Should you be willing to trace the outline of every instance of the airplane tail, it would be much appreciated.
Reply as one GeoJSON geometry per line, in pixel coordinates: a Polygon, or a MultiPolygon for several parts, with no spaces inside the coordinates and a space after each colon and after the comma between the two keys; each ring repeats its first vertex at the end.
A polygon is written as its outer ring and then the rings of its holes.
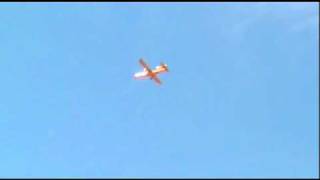
{"type": "Polygon", "coordinates": [[[168,72],[169,72],[168,65],[163,63],[164,62],[161,62],[161,66],[168,72]]]}

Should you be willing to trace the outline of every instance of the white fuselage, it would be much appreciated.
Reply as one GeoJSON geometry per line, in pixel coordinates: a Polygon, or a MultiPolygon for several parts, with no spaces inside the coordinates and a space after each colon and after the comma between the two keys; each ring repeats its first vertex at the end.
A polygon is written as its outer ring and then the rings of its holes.
{"type": "Polygon", "coordinates": [[[134,74],[134,77],[137,79],[143,79],[150,78],[147,71],[141,71],[143,72],[138,72],[134,74]]]}
{"type": "Polygon", "coordinates": [[[134,78],[139,79],[143,79],[152,78],[157,75],[157,74],[162,73],[167,71],[167,69],[166,65],[162,66],[164,65],[160,66],[158,66],[153,70],[149,71],[151,72],[146,71],[148,70],[144,68],[143,71],[135,73],[134,76],[134,78]]]}

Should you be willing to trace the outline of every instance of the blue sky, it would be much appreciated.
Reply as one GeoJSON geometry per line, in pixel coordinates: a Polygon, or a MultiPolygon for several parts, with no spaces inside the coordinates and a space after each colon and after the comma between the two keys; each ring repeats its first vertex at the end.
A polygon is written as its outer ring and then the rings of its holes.
{"type": "Polygon", "coordinates": [[[258,177],[262,178],[285,177],[294,178],[319,176],[319,123],[318,118],[319,64],[319,8],[317,3],[26,3],[0,3],[0,83],[0,177],[212,177],[225,178],[258,177]],[[137,61],[142,56],[152,68],[162,61],[169,65],[170,72],[159,76],[163,82],[163,86],[156,86],[151,80],[135,81],[131,75],[141,69],[137,61]]]}

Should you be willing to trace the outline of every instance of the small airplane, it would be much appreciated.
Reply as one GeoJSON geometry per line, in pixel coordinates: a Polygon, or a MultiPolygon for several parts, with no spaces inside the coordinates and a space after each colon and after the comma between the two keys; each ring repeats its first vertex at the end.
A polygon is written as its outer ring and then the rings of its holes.
{"type": "Polygon", "coordinates": [[[153,70],[151,70],[147,64],[146,64],[142,58],[139,61],[140,65],[143,67],[143,71],[142,72],[138,72],[134,74],[134,78],[137,79],[150,79],[155,81],[158,85],[163,84],[157,76],[157,74],[167,72],[169,71],[168,68],[167,64],[162,63],[161,62],[159,66],[155,66],[157,67],[153,70]]]}

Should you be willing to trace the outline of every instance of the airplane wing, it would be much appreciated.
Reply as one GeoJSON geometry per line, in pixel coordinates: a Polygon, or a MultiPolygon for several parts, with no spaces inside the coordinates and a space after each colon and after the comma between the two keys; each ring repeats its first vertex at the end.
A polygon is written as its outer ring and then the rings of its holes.
{"type": "Polygon", "coordinates": [[[152,77],[152,78],[156,83],[160,85],[162,83],[158,77],[156,76],[152,77]]]}
{"type": "Polygon", "coordinates": [[[142,57],[139,61],[139,62],[143,68],[144,68],[148,71],[148,75],[151,76],[151,80],[152,79],[159,85],[163,83],[160,81],[160,80],[155,74],[143,60],[142,57]]]}
{"type": "Polygon", "coordinates": [[[139,62],[143,68],[147,68],[145,69],[150,73],[152,73],[152,71],[149,67],[143,60],[144,59],[140,59],[139,62]]]}

